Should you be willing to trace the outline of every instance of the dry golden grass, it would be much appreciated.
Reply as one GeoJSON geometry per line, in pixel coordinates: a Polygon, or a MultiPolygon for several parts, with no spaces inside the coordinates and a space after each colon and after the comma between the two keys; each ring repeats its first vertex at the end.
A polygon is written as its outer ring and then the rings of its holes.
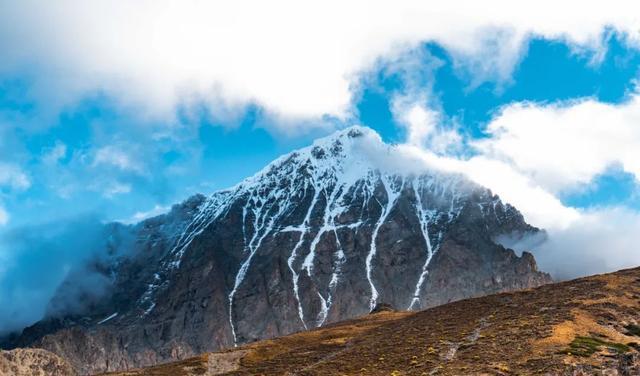
{"type": "MultiPolygon", "coordinates": [[[[277,339],[257,342],[221,354],[233,354],[237,351],[243,352],[225,372],[209,370],[198,374],[207,362],[207,356],[118,375],[232,375],[512,375],[528,375],[600,374],[606,369],[619,369],[624,355],[640,357],[635,347],[626,344],[640,341],[640,337],[628,332],[629,324],[635,324],[640,310],[640,268],[545,286],[537,289],[465,300],[416,313],[384,312],[333,325],[317,330],[295,334],[277,339]]],[[[632,370],[630,374],[640,374],[640,368],[632,370]]]]}

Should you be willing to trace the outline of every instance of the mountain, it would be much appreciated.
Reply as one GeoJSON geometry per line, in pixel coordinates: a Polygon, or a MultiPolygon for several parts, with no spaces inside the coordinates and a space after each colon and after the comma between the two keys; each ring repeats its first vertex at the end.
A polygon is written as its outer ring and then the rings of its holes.
{"type": "Polygon", "coordinates": [[[513,293],[505,293],[451,303],[416,313],[400,312],[382,312],[273,340],[261,341],[224,352],[205,354],[180,362],[119,374],[111,376],[262,375],[397,375],[545,375],[549,376],[606,375],[640,375],[640,323],[637,313],[640,309],[640,267],[609,274],[595,276],[513,293]]]}
{"type": "Polygon", "coordinates": [[[548,275],[538,271],[533,256],[526,252],[519,256],[494,241],[501,235],[523,236],[540,231],[527,224],[520,213],[487,189],[472,183],[462,176],[425,167],[423,163],[403,154],[400,148],[384,144],[375,132],[365,127],[353,127],[316,141],[311,146],[280,157],[254,176],[229,189],[207,196],[197,195],[176,206],[169,213],[131,226],[116,224],[107,225],[109,254],[121,255],[92,263],[88,268],[108,281],[103,294],[91,294],[92,289],[78,288],[87,273],[74,273],[51,302],[46,319],[24,330],[12,345],[43,347],[68,359],[82,373],[126,369],[164,362],[322,326],[369,313],[380,302],[404,310],[418,310],[474,296],[537,286],[551,281],[548,275]]]}

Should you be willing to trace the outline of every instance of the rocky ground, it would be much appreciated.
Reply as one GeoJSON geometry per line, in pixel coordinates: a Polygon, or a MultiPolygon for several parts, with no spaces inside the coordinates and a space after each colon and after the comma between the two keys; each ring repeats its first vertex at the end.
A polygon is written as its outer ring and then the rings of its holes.
{"type": "Polygon", "coordinates": [[[45,350],[39,349],[17,349],[10,351],[0,351],[0,376],[72,376],[76,375],[74,369],[64,360],[58,356],[45,350]]]}
{"type": "Polygon", "coordinates": [[[134,371],[109,374],[114,376],[173,375],[640,375],[640,267],[561,283],[546,285],[535,289],[465,300],[414,313],[383,311],[308,332],[303,332],[273,340],[260,341],[223,352],[206,354],[180,362],[134,371]]]}

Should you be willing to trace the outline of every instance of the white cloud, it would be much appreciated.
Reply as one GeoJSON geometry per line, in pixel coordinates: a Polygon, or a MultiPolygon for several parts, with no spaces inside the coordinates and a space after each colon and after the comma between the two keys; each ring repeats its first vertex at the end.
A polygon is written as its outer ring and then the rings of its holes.
{"type": "Polygon", "coordinates": [[[343,116],[350,111],[351,91],[355,76],[375,63],[377,58],[393,55],[425,40],[435,40],[450,49],[454,57],[460,58],[459,65],[475,71],[474,77],[506,79],[521,55],[522,43],[530,34],[566,39],[572,43],[598,47],[603,29],[608,26],[629,34],[635,42],[640,31],[636,1],[584,2],[577,11],[574,3],[547,0],[522,2],[452,0],[435,2],[400,0],[392,3],[373,0],[307,2],[287,1],[241,1],[222,2],[155,0],[123,1],[91,0],[64,0],[53,2],[26,0],[17,2],[0,1],[0,47],[4,53],[0,70],[13,71],[29,66],[37,66],[35,93],[62,107],[84,93],[105,90],[115,95],[123,104],[137,108],[141,114],[172,115],[176,104],[194,96],[214,105],[223,113],[251,102],[264,106],[268,112],[294,118],[316,117],[325,114],[343,116]]]}
{"type": "Polygon", "coordinates": [[[111,198],[117,195],[130,193],[132,189],[130,184],[123,183],[115,181],[110,183],[103,187],[96,187],[96,189],[101,190],[103,194],[103,196],[107,198],[111,198]]]}
{"type": "Polygon", "coordinates": [[[435,133],[439,120],[439,114],[435,111],[425,108],[419,105],[413,105],[406,113],[403,119],[403,123],[407,125],[408,131],[407,140],[410,145],[422,145],[428,137],[435,133]]]}
{"type": "Polygon", "coordinates": [[[141,174],[144,173],[144,166],[137,160],[128,153],[121,149],[113,146],[106,146],[97,150],[92,164],[94,167],[104,165],[113,166],[123,171],[127,171],[141,174]]]}
{"type": "Polygon", "coordinates": [[[552,228],[548,230],[549,236],[547,241],[536,248],[535,255],[542,269],[560,278],[571,278],[586,275],[608,272],[640,265],[640,251],[637,246],[640,242],[640,213],[631,209],[619,207],[613,207],[584,211],[572,225],[564,229],[552,228]]]}
{"type": "Polygon", "coordinates": [[[3,207],[0,202],[0,226],[2,226],[6,225],[9,221],[10,218],[8,213],[4,207],[3,207]]]}
{"type": "Polygon", "coordinates": [[[67,147],[65,144],[58,141],[54,146],[46,150],[42,158],[43,162],[50,165],[56,163],[67,156],[67,147]]]}
{"type": "Polygon", "coordinates": [[[4,163],[0,162],[0,187],[7,187],[11,189],[18,190],[24,190],[29,188],[31,184],[29,177],[18,167],[12,164],[4,163]]]}
{"type": "Polygon", "coordinates": [[[2,199],[6,196],[4,195],[27,190],[31,185],[31,181],[26,173],[18,166],[10,163],[0,162],[0,226],[4,226],[8,224],[10,219],[9,213],[6,209],[2,199]]]}
{"type": "Polygon", "coordinates": [[[128,224],[133,224],[138,223],[146,219],[154,217],[160,215],[164,214],[170,211],[171,207],[167,206],[156,205],[148,211],[140,211],[135,213],[128,219],[119,221],[128,224]]]}
{"type": "Polygon", "coordinates": [[[509,165],[499,161],[482,156],[478,156],[468,159],[459,159],[455,157],[440,156],[428,150],[408,145],[404,145],[400,148],[406,153],[421,159],[428,165],[438,169],[451,172],[462,173],[478,184],[489,188],[506,202],[510,203],[520,210],[525,216],[528,222],[535,226],[543,228],[566,228],[579,218],[580,214],[578,210],[564,206],[560,200],[528,177],[515,170],[509,165]]]}
{"type": "Polygon", "coordinates": [[[446,122],[444,117],[434,107],[432,98],[437,97],[433,94],[434,72],[443,65],[442,61],[432,56],[425,49],[416,49],[390,60],[383,60],[378,62],[384,75],[398,75],[403,83],[403,88],[391,93],[391,111],[396,122],[406,129],[406,143],[413,146],[424,147],[437,154],[454,153],[460,150],[462,146],[462,138],[451,122],[446,122]]]}
{"type": "MultiPolygon", "coordinates": [[[[470,82],[469,89],[475,88],[485,81],[492,80],[499,83],[499,89],[503,84],[511,82],[511,76],[515,67],[522,57],[527,32],[518,31],[512,27],[503,28],[493,27],[487,27],[469,37],[475,46],[453,51],[454,63],[459,73],[465,73],[470,82]]],[[[592,43],[585,47],[589,50],[602,50],[601,45],[592,43]]]]}
{"type": "Polygon", "coordinates": [[[509,163],[547,189],[554,192],[577,188],[588,183],[597,175],[602,173],[613,164],[617,164],[640,180],[640,99],[637,94],[632,96],[628,102],[621,104],[604,104],[591,99],[582,100],[577,102],[544,105],[526,104],[516,104],[505,107],[488,126],[489,138],[474,144],[484,155],[509,163]]]}
{"type": "Polygon", "coordinates": [[[404,125],[407,131],[407,138],[406,142],[411,145],[425,147],[431,151],[438,154],[453,153],[459,150],[462,146],[462,138],[456,130],[445,127],[442,119],[440,113],[416,102],[403,103],[401,99],[393,101],[393,112],[400,124],[404,125]]]}

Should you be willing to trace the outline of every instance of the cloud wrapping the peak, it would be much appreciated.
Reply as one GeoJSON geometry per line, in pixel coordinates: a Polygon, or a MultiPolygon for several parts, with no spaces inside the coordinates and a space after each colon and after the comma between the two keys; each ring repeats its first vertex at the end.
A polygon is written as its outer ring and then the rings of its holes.
{"type": "Polygon", "coordinates": [[[456,129],[445,126],[442,116],[439,112],[429,108],[417,102],[409,104],[399,104],[397,100],[393,106],[394,113],[399,117],[398,122],[406,128],[407,134],[407,138],[406,142],[410,145],[421,147],[425,147],[436,154],[450,154],[455,153],[462,148],[463,139],[456,129]]]}
{"type": "Polygon", "coordinates": [[[176,107],[197,103],[207,104],[213,113],[228,114],[251,103],[261,106],[269,113],[292,118],[309,118],[327,115],[343,117],[349,114],[355,76],[373,65],[377,58],[396,55],[424,41],[436,41],[451,51],[459,66],[472,71],[477,79],[507,80],[522,51],[523,42],[532,34],[550,38],[561,38],[577,45],[598,48],[604,28],[610,27],[627,34],[630,41],[637,42],[640,24],[635,16],[633,1],[586,2],[576,11],[574,4],[553,1],[519,2],[490,1],[480,3],[466,0],[438,2],[399,0],[391,6],[385,1],[315,2],[278,1],[266,2],[245,0],[230,2],[176,1],[168,0],[109,1],[103,0],[42,2],[34,0],[15,2],[4,0],[0,2],[0,47],[5,53],[0,64],[0,72],[15,72],[31,67],[35,84],[30,93],[51,107],[68,105],[84,95],[98,91],[108,92],[125,107],[135,108],[141,116],[174,116],[176,107]]]}
{"type": "Polygon", "coordinates": [[[140,222],[146,219],[158,216],[167,213],[172,209],[168,206],[155,205],[153,208],[147,211],[139,211],[133,214],[130,218],[124,220],[118,221],[127,224],[135,224],[140,222]]]}
{"type": "Polygon", "coordinates": [[[509,164],[480,155],[469,158],[439,155],[427,149],[410,145],[403,145],[399,147],[405,154],[413,156],[430,167],[445,171],[463,174],[476,183],[490,189],[500,196],[502,200],[513,205],[523,213],[528,222],[535,226],[543,228],[558,228],[563,229],[571,225],[580,215],[576,209],[567,207],[554,195],[546,190],[530,178],[514,169],[509,164]]]}
{"type": "MultiPolygon", "coordinates": [[[[594,185],[595,179],[613,167],[618,167],[635,178],[636,190],[640,178],[640,96],[632,92],[625,102],[617,104],[602,103],[590,98],[572,101],[546,104],[516,103],[503,107],[486,126],[487,137],[468,141],[475,155],[466,158],[450,154],[439,154],[434,150],[411,141],[411,136],[403,148],[430,165],[444,170],[463,173],[475,182],[491,189],[505,201],[512,204],[522,212],[528,222],[547,231],[547,239],[520,239],[515,243],[509,242],[508,246],[521,250],[533,250],[542,269],[551,273],[555,278],[564,279],[636,266],[640,263],[640,254],[636,246],[640,241],[640,214],[637,209],[620,205],[581,208],[571,207],[560,199],[563,193],[580,192],[594,185]]],[[[422,117],[412,114],[416,109],[407,108],[403,115],[408,118],[419,118],[423,122],[438,116],[422,117]]],[[[427,129],[435,129],[436,123],[427,129]]]]}

